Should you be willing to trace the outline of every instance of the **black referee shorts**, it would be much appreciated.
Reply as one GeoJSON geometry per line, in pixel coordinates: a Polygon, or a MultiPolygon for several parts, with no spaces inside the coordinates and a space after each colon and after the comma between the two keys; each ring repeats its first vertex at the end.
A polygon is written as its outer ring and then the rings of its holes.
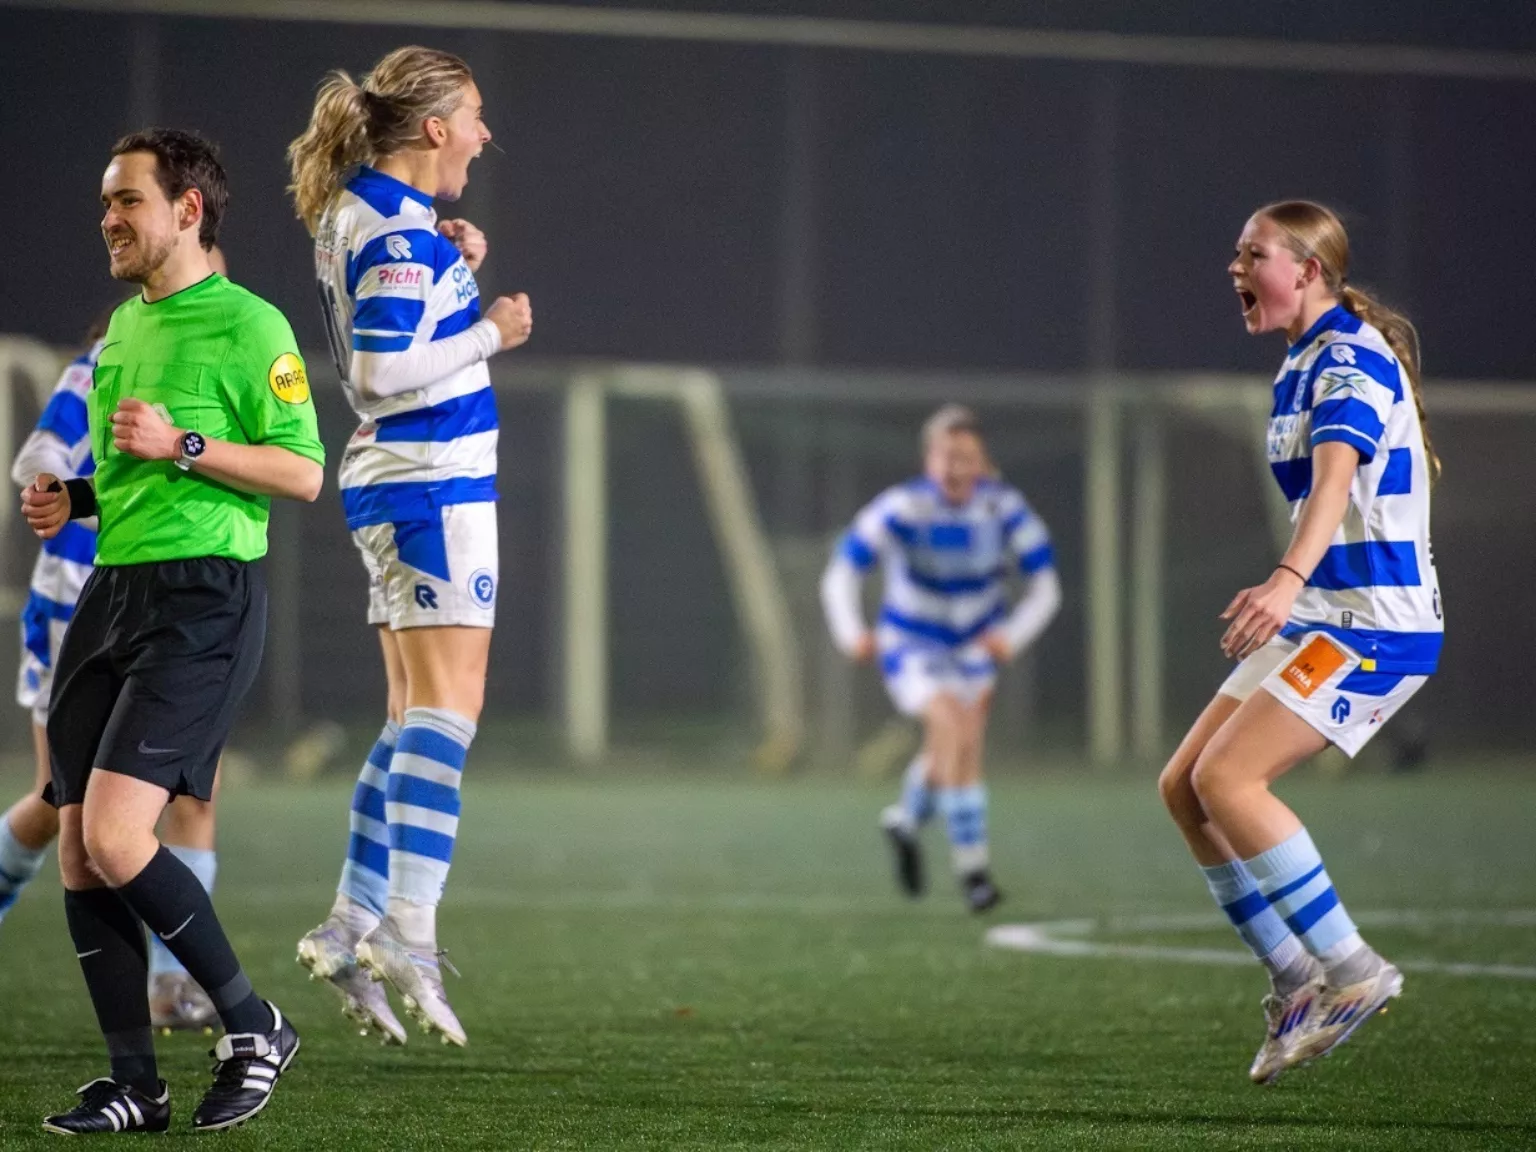
{"type": "Polygon", "coordinates": [[[117,567],[97,567],[86,583],[62,644],[53,685],[47,726],[53,775],[43,798],[58,807],[82,802],[91,771],[97,767],[157,784],[172,794],[210,800],[217,763],[241,701],[257,674],[264,643],[267,603],[263,572],[259,564],[209,557],[117,567]]]}

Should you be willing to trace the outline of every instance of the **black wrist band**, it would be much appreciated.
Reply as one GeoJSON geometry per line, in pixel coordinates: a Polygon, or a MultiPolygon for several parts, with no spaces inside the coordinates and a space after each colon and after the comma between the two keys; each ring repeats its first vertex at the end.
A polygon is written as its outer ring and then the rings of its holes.
{"type": "Polygon", "coordinates": [[[64,481],[64,487],[70,499],[70,519],[75,520],[87,518],[98,515],[99,509],[93,485],[87,480],[77,478],[64,481]]]}
{"type": "Polygon", "coordinates": [[[1298,571],[1290,566],[1282,563],[1276,565],[1276,570],[1286,570],[1299,578],[1304,586],[1308,583],[1307,578],[1298,571]]]}

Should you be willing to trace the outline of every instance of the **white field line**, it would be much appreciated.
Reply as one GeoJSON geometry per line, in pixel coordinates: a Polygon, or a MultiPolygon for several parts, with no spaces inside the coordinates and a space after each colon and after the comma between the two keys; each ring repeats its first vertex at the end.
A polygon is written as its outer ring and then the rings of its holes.
{"type": "MultiPolygon", "coordinates": [[[[986,933],[985,940],[990,946],[1037,954],[1073,957],[1132,959],[1210,965],[1252,965],[1252,955],[1237,949],[1189,948],[1092,939],[1098,931],[1126,934],[1212,929],[1221,922],[1210,913],[1109,917],[1101,921],[1083,919],[995,926],[986,933]]],[[[1536,910],[1485,910],[1448,909],[1364,912],[1354,918],[1361,927],[1424,927],[1449,924],[1506,927],[1536,927],[1536,910]]],[[[1528,980],[1536,980],[1536,966],[1393,958],[1404,971],[1528,980]]]]}

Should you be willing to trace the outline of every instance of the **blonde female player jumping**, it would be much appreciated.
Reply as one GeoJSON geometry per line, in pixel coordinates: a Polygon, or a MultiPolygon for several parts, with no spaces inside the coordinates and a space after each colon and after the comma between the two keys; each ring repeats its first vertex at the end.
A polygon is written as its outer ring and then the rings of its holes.
{"type": "Polygon", "coordinates": [[[834,641],[848,657],[863,662],[879,657],[888,692],[899,711],[924,722],[924,750],[908,769],[900,801],[882,813],[882,826],[895,853],[899,885],[917,897],[925,886],[917,831],[937,808],[946,821],[953,866],[967,904],[976,912],[987,911],[1001,898],[990,876],[982,760],[985,729],[997,667],[1011,660],[1042,632],[1060,607],[1061,593],[1047,529],[1017,490],[994,479],[977,418],[968,409],[950,404],[933,415],[923,428],[924,476],[887,490],[860,512],[834,554],[821,582],[823,604],[834,641]],[[859,605],[860,578],[878,562],[884,565],[885,593],[877,633],[867,630],[859,605]],[[1029,583],[1011,613],[1005,604],[1004,579],[1015,568],[1029,583]]]}
{"type": "Polygon", "coordinates": [[[342,458],[340,480],[346,517],[370,580],[368,623],[377,626],[388,683],[388,721],[362,770],[352,802],[349,846],[329,918],[299,942],[299,961],[340,990],[346,1014],[401,1044],[407,1036],[374,980],[388,980],[421,1026],[460,1046],[467,1038],[443,991],[435,915],[449,869],[460,813],[460,777],[482,708],[498,574],[496,495],[497,412],[485,361],[528,340],[533,320],[527,296],[500,297],[482,315],[475,275],[488,251],[484,234],[465,220],[438,221],[432,199],[458,200],[467,182],[469,165],[491,138],[470,68],[454,55],[412,45],[390,52],[359,82],[334,71],[321,85],[308,129],[289,148],[297,213],[315,237],[317,287],[338,373],[360,424],[342,458]]]}
{"type": "Polygon", "coordinates": [[[1260,1084],[1333,1049],[1402,990],[1402,974],[1367,945],[1341,903],[1314,843],[1298,817],[1268,790],[1272,781],[1331,743],[1353,756],[1436,671],[1443,634],[1441,605],[1430,547],[1430,486],[1440,467],[1425,432],[1416,333],[1406,320],[1346,283],[1350,256],[1345,229],[1332,211],[1311,202],[1290,201],[1263,207],[1246,222],[1229,269],[1250,334],[1282,331],[1290,345],[1275,385],[1267,454],[1295,523],[1292,542],[1264,584],[1240,591],[1221,616],[1231,622],[1221,642],[1224,654],[1241,661],[1193,726],[1160,777],[1160,794],[1206,876],[1213,896],[1270,974],[1274,990],[1265,998],[1266,1036],[1249,1073],[1260,1084]]]}

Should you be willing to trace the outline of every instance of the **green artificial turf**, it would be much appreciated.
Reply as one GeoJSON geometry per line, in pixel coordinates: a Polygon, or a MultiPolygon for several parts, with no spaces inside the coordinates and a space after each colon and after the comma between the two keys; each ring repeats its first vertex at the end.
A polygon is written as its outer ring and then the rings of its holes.
{"type": "MultiPolygon", "coordinates": [[[[231,787],[223,800],[217,905],[254,982],[298,1023],[304,1046],[266,1113],[236,1133],[193,1137],[188,1118],[207,1079],[206,1038],[176,1035],[159,1046],[175,1109],[171,1139],[275,1149],[720,1148],[1427,1149],[1536,1148],[1536,980],[1410,972],[1404,998],[1331,1058],[1261,1090],[1245,1074],[1262,1029],[1257,967],[1025,954],[984,945],[986,924],[1095,919],[1088,941],[1230,950],[1240,945],[1218,919],[1148,780],[1007,779],[992,785],[995,874],[1008,899],[987,922],[966,913],[947,878],[938,828],[927,833],[933,891],[916,904],[895,895],[874,818],[891,789],[824,778],[768,784],[694,776],[586,779],[473,772],[455,866],[441,915],[441,939],[464,974],[448,986],[472,1042],[463,1052],[414,1038],[405,1050],[384,1050],[352,1033],[327,988],[309,982],[293,960],[295,940],[324,916],[340,861],[351,782],[231,787]],[[1205,912],[1190,924],[1133,918],[1205,912]]],[[[1466,772],[1427,777],[1297,781],[1283,790],[1309,822],[1347,906],[1378,923],[1367,934],[1391,955],[1428,961],[1536,966],[1536,904],[1536,775],[1466,772]]],[[[0,1148],[50,1147],[37,1122],[106,1068],[50,867],[0,927],[0,1148]]]]}

